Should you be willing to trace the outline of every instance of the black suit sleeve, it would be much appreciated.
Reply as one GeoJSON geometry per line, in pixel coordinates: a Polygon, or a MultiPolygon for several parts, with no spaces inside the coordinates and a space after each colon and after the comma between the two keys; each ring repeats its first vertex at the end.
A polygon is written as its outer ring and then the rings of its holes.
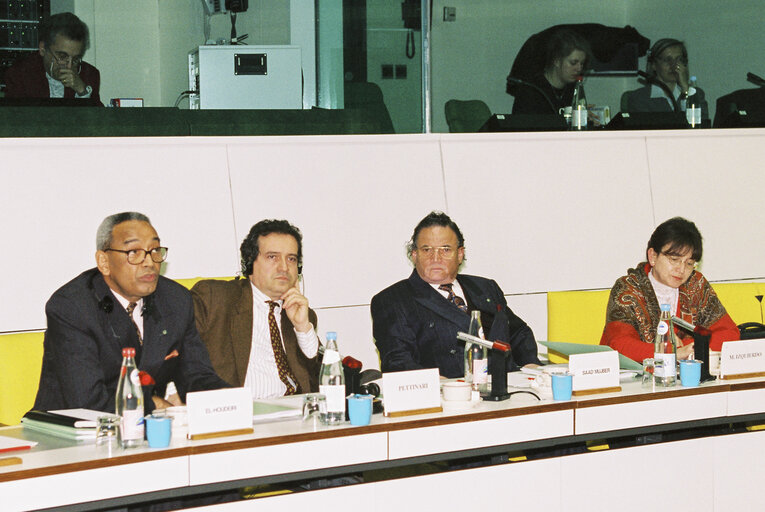
{"type": "Polygon", "coordinates": [[[414,331],[408,323],[408,315],[403,306],[405,302],[395,297],[389,296],[390,292],[384,292],[371,299],[371,312],[373,324],[373,335],[380,358],[382,372],[399,371],[421,369],[424,367],[417,362],[421,360],[414,331]]]}
{"type": "Polygon", "coordinates": [[[498,300],[501,305],[501,312],[507,317],[507,331],[508,339],[504,340],[510,344],[512,357],[515,364],[519,367],[532,363],[535,364],[541,364],[537,352],[537,344],[533,333],[530,327],[508,307],[504,294],[496,282],[492,281],[498,295],[498,300]]]}

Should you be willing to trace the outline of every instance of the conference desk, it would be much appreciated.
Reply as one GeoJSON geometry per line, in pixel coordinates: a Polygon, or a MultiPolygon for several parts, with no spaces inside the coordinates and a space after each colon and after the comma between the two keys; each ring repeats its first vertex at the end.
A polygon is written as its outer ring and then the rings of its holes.
{"type": "Polygon", "coordinates": [[[79,444],[23,430],[20,426],[1,428],[0,435],[39,441],[32,450],[13,453],[23,459],[22,465],[0,467],[0,508],[5,511],[56,508],[63,510],[96,510],[159,499],[268,483],[282,483],[360,471],[405,469],[421,463],[542,448],[554,448],[591,440],[657,435],[714,426],[726,435],[703,434],[699,437],[532,460],[378,481],[212,506],[211,510],[291,510],[299,507],[364,501],[369,510],[462,509],[477,506],[533,507],[539,510],[641,510],[661,505],[662,509],[691,510],[765,510],[765,497],[760,491],[760,477],[764,474],[765,432],[747,431],[740,426],[748,422],[765,422],[765,379],[707,383],[698,388],[650,389],[635,381],[623,382],[619,393],[578,397],[569,402],[539,401],[524,393],[503,402],[482,402],[476,406],[417,416],[388,418],[376,414],[369,426],[312,427],[297,420],[255,425],[254,434],[192,442],[176,435],[168,449],[139,448],[109,452],[92,444],[79,444]]]}

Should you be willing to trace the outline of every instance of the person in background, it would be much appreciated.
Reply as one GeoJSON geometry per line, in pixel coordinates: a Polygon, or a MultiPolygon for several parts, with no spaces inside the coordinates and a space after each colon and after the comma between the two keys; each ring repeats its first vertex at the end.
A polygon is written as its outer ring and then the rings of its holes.
{"type": "MultiPolygon", "coordinates": [[[[723,341],[739,340],[739,330],[726,311],[712,287],[696,267],[702,256],[702,237],[695,224],[681,217],[675,217],[664,222],[657,227],[649,240],[646,253],[647,261],[642,262],[618,279],[611,290],[607,308],[606,321],[600,344],[607,345],[637,362],[653,357],[656,332],[660,316],[660,304],[670,304],[674,315],[697,326],[703,327],[711,331],[710,350],[720,351],[723,341]]],[[[693,355],[693,340],[692,335],[676,327],[678,359],[687,359],[693,355]]]]}
{"type": "Polygon", "coordinates": [[[460,378],[464,376],[464,344],[456,339],[457,331],[469,332],[470,311],[479,309],[487,340],[499,340],[511,344],[512,357],[508,358],[508,372],[528,364],[540,365],[533,333],[527,324],[510,310],[502,291],[496,282],[486,278],[458,273],[465,256],[464,238],[457,224],[445,213],[433,211],[421,220],[415,228],[408,246],[408,255],[415,268],[409,277],[390,286],[373,297],[371,303],[373,334],[380,356],[382,372],[411,370],[425,368],[438,368],[441,376],[447,378],[460,378]]]}
{"type": "Polygon", "coordinates": [[[302,267],[302,233],[286,220],[264,220],[254,224],[241,246],[241,271],[246,278],[228,281],[214,280],[203,280],[195,284],[191,291],[194,302],[196,325],[209,351],[213,366],[220,376],[232,385],[251,388],[253,398],[267,398],[318,391],[320,365],[318,337],[315,330],[317,319],[315,312],[309,308],[308,300],[297,287],[302,267]]]}
{"type": "Polygon", "coordinates": [[[39,48],[37,52],[17,62],[6,71],[5,78],[6,83],[5,98],[66,98],[89,99],[92,104],[101,105],[99,93],[100,81],[100,73],[95,67],[81,60],[89,46],[89,29],[78,17],[71,13],[60,13],[49,17],[41,23],[39,34],[39,48]]]}
{"type": "Polygon", "coordinates": [[[690,82],[688,51],[684,43],[676,39],[665,38],[657,41],[648,52],[646,71],[649,77],[648,83],[644,87],[623,93],[621,101],[621,110],[625,112],[669,112],[674,111],[674,102],[678,103],[680,110],[684,109],[686,98],[695,95],[702,109],[702,119],[709,119],[708,107],[703,90],[697,87],[691,87],[690,82]],[[672,94],[672,99],[668,96],[666,91],[658,84],[663,84],[672,94]]]}
{"type": "Polygon", "coordinates": [[[547,42],[545,53],[545,65],[544,72],[527,81],[540,89],[540,91],[532,87],[520,85],[515,88],[515,98],[512,109],[512,114],[539,114],[543,115],[558,114],[560,108],[571,107],[576,80],[583,75],[591,58],[591,49],[587,40],[571,30],[562,29],[554,33],[547,42]]]}

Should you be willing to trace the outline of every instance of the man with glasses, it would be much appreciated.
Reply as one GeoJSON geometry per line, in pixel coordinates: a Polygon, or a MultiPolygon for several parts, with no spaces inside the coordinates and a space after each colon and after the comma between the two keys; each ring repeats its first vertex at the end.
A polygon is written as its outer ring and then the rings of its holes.
{"type": "Polygon", "coordinates": [[[6,87],[5,96],[9,98],[67,98],[88,99],[92,104],[100,105],[99,89],[100,83],[100,75],[97,68],[81,60],[89,44],[89,34],[88,27],[72,13],[61,13],[49,17],[41,23],[39,34],[39,50],[32,55],[15,63],[5,74],[6,87]]]}
{"type": "Polygon", "coordinates": [[[47,410],[85,408],[109,412],[115,412],[115,395],[120,373],[123,347],[135,347],[138,370],[146,373],[142,379],[145,412],[170,405],[163,399],[168,382],[174,381],[183,401],[187,392],[229,387],[213,370],[207,351],[195,327],[192,300],[189,292],[180,285],[160,275],[160,269],[169,249],[161,246],[159,237],[146,216],[135,212],[125,212],[108,216],[98,228],[96,239],[96,268],[87,270],[55,292],[46,305],[47,326],[41,376],[34,409],[47,410]]]}
{"type": "Polygon", "coordinates": [[[471,310],[479,310],[486,338],[511,343],[512,357],[508,359],[508,370],[516,370],[520,366],[540,364],[537,354],[537,346],[531,329],[509,309],[503,293],[495,281],[481,277],[458,273],[465,256],[464,238],[456,223],[446,214],[434,211],[421,220],[415,228],[408,246],[409,257],[415,268],[410,276],[378,293],[371,301],[373,333],[380,356],[382,372],[409,370],[424,368],[438,368],[442,377],[455,378],[464,376],[464,344],[456,338],[457,331],[468,332],[471,310]]]}
{"type": "Polygon", "coordinates": [[[197,327],[209,351],[213,366],[220,376],[230,384],[251,389],[253,398],[269,398],[292,394],[318,391],[320,364],[318,351],[319,343],[316,332],[317,316],[298,287],[299,278],[302,273],[302,235],[299,229],[285,220],[266,219],[254,224],[240,246],[242,279],[226,281],[216,280],[202,280],[191,289],[197,327]]]}
{"type": "MultiPolygon", "coordinates": [[[[627,357],[639,362],[654,356],[654,342],[660,315],[660,304],[669,304],[674,315],[692,324],[711,331],[710,349],[719,352],[724,341],[739,340],[739,330],[727,312],[709,283],[696,268],[702,256],[702,237],[695,224],[681,217],[675,217],[664,222],[657,227],[649,240],[646,252],[647,261],[642,262],[618,279],[611,290],[607,310],[606,324],[600,343],[611,347],[627,357]]],[[[689,333],[676,328],[678,359],[687,359],[693,355],[693,336],[689,333]]]]}

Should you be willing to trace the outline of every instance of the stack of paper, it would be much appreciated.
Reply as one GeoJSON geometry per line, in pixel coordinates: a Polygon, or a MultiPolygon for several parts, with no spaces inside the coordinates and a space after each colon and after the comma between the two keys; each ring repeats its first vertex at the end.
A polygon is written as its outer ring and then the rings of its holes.
{"type": "Polygon", "coordinates": [[[94,439],[96,436],[97,418],[104,415],[104,412],[85,409],[69,409],[53,411],[30,411],[21,419],[23,428],[71,440],[81,440],[94,439]]]}

